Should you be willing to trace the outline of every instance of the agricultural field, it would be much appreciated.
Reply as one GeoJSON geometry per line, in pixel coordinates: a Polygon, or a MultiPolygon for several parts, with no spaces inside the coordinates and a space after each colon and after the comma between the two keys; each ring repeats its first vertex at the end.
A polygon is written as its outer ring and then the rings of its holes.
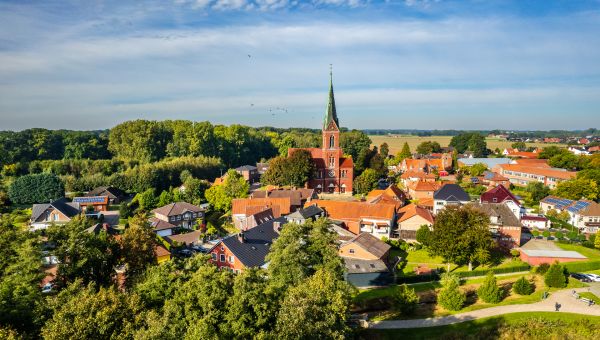
{"type": "MultiPolygon", "coordinates": [[[[372,141],[372,146],[376,146],[378,147],[385,142],[388,144],[390,150],[390,154],[395,154],[400,151],[406,141],[413,152],[419,144],[425,141],[436,141],[443,147],[448,146],[453,136],[425,136],[425,137],[410,135],[369,135],[369,137],[372,141]]],[[[511,146],[513,142],[501,139],[487,137],[486,141],[488,148],[492,150],[496,148],[503,149],[511,146]]],[[[561,144],[533,143],[527,143],[527,146],[543,147],[551,145],[565,146],[567,145],[561,144]]]]}

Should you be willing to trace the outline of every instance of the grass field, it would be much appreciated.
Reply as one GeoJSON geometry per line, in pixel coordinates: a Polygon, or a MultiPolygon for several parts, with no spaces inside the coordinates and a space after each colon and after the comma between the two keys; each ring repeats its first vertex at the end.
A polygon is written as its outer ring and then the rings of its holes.
{"type": "MultiPolygon", "coordinates": [[[[424,137],[409,135],[395,135],[391,136],[377,135],[370,135],[369,137],[372,141],[372,146],[376,146],[378,147],[385,142],[389,145],[389,154],[395,154],[400,151],[406,141],[409,145],[410,149],[414,152],[417,146],[424,141],[436,141],[443,147],[448,146],[452,138],[451,136],[430,136],[424,137]]],[[[496,148],[503,149],[511,146],[513,142],[495,138],[490,138],[486,138],[487,147],[492,150],[496,148]]],[[[562,144],[529,143],[528,143],[527,146],[531,146],[542,147],[551,145],[566,146],[562,144]]]]}
{"type": "Polygon", "coordinates": [[[519,328],[523,330],[508,338],[541,339],[545,338],[558,339],[567,339],[571,337],[582,339],[587,338],[591,339],[598,335],[598,328],[600,328],[600,317],[566,313],[539,312],[535,313],[516,313],[480,319],[451,325],[425,328],[409,329],[394,329],[386,330],[366,329],[360,331],[357,338],[362,339],[477,339],[500,338],[499,330],[508,326],[514,328],[519,328]]]}

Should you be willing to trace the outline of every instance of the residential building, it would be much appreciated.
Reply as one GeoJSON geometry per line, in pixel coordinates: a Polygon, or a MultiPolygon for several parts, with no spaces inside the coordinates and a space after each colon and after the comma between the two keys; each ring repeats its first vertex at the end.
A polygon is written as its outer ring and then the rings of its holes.
{"type": "Polygon", "coordinates": [[[203,243],[202,237],[204,233],[200,230],[196,230],[191,232],[174,235],[166,236],[164,238],[167,242],[173,246],[182,246],[191,247],[199,245],[203,243]]]}
{"type": "Polygon", "coordinates": [[[44,229],[53,224],[64,224],[70,221],[74,217],[81,213],[81,208],[78,203],[68,202],[64,197],[48,203],[42,204],[34,204],[32,208],[32,214],[30,220],[30,226],[32,230],[37,230],[44,229]]]}
{"type": "Polygon", "coordinates": [[[338,254],[343,259],[345,266],[345,279],[356,287],[386,286],[393,282],[393,275],[390,271],[390,263],[389,255],[391,246],[370,234],[364,233],[358,235],[346,242],[340,245],[338,254]]]}
{"type": "Polygon", "coordinates": [[[272,215],[272,218],[278,218],[290,214],[291,210],[291,197],[266,197],[264,198],[244,198],[232,200],[232,219],[235,226],[240,230],[250,229],[260,223],[253,222],[256,221],[260,221],[264,222],[265,214],[261,212],[269,210],[268,214],[272,215]],[[258,214],[261,216],[254,216],[258,214]]]}
{"type": "Polygon", "coordinates": [[[530,166],[526,166],[515,164],[503,164],[499,166],[500,174],[509,179],[510,183],[519,186],[525,186],[531,182],[540,182],[551,188],[555,188],[558,183],[575,177],[577,173],[561,169],[530,166]]]}
{"type": "Polygon", "coordinates": [[[515,247],[519,247],[521,242],[522,226],[519,220],[508,207],[508,206],[502,203],[476,203],[475,206],[489,216],[490,220],[489,227],[493,237],[500,246],[506,248],[511,249],[515,247]]]}
{"type": "Polygon", "coordinates": [[[509,164],[512,160],[509,158],[460,158],[456,161],[459,167],[469,167],[475,164],[479,164],[480,163],[486,165],[490,169],[498,165],[503,164],[509,164]]]}
{"type": "Polygon", "coordinates": [[[463,205],[469,203],[470,199],[469,195],[465,192],[463,188],[456,184],[445,184],[439,189],[434,193],[433,197],[434,203],[433,210],[433,214],[436,215],[440,211],[449,205],[463,205]]]}
{"type": "Polygon", "coordinates": [[[398,215],[397,226],[392,233],[392,238],[399,238],[411,242],[416,241],[416,234],[420,227],[424,225],[431,227],[434,222],[434,218],[431,212],[427,209],[414,204],[409,204],[400,209],[398,215]]]}
{"type": "Polygon", "coordinates": [[[450,170],[452,167],[452,157],[450,153],[445,153],[439,158],[407,158],[402,161],[400,165],[400,170],[404,172],[409,171],[417,171],[421,172],[430,173],[436,171],[440,172],[450,170]]]}
{"type": "MultiPolygon", "coordinates": [[[[333,87],[331,78],[330,77],[329,98],[324,123],[322,127],[322,148],[304,148],[309,151],[316,168],[313,178],[306,183],[308,188],[314,189],[319,193],[335,193],[351,195],[353,190],[353,161],[351,157],[344,157],[343,151],[340,147],[340,136],[339,123],[336,110],[333,87]]],[[[288,156],[297,150],[296,148],[288,148],[288,156]]]]}
{"type": "Polygon", "coordinates": [[[395,204],[377,203],[324,200],[314,200],[306,204],[311,205],[315,205],[324,210],[327,217],[334,221],[339,221],[344,228],[355,234],[366,233],[370,233],[379,238],[390,236],[391,229],[394,225],[396,217],[395,210],[395,204]]]}
{"type": "Polygon", "coordinates": [[[492,188],[501,185],[505,187],[510,187],[510,183],[509,179],[495,172],[487,171],[485,171],[483,177],[481,181],[483,185],[487,186],[488,188],[492,188]]]}
{"type": "Polygon", "coordinates": [[[400,176],[402,184],[407,188],[411,183],[422,182],[436,182],[436,175],[432,173],[427,173],[423,171],[412,170],[408,170],[400,176]]]}
{"type": "Polygon", "coordinates": [[[367,194],[366,201],[370,203],[383,203],[394,204],[396,207],[396,212],[405,204],[407,197],[406,193],[399,188],[394,184],[393,184],[382,190],[378,190],[380,189],[373,190],[367,194]]]}
{"type": "Polygon", "coordinates": [[[239,273],[247,268],[259,268],[265,266],[265,258],[269,251],[272,244],[278,236],[282,226],[287,222],[283,216],[278,218],[268,221],[251,229],[224,238],[217,243],[209,252],[211,256],[211,262],[216,265],[219,269],[233,271],[231,272],[239,273]]]}
{"type": "Polygon", "coordinates": [[[415,182],[411,183],[407,186],[408,190],[408,194],[412,200],[419,200],[419,202],[424,199],[433,199],[434,193],[440,188],[441,184],[437,182],[425,182],[419,181],[421,182],[415,182]]]}
{"type": "Polygon", "coordinates": [[[540,230],[544,230],[550,227],[550,222],[547,217],[542,216],[528,215],[523,215],[521,218],[521,222],[523,226],[528,228],[531,230],[537,229],[540,230]]]}
{"type": "Polygon", "coordinates": [[[251,195],[251,198],[279,198],[290,197],[290,211],[293,212],[303,207],[307,201],[318,198],[318,196],[314,189],[303,188],[293,189],[289,189],[273,188],[271,189],[254,191],[251,195]]]}
{"type": "Polygon", "coordinates": [[[261,175],[265,173],[268,169],[269,168],[269,164],[267,163],[257,163],[256,166],[258,174],[261,175]]]}
{"type": "Polygon", "coordinates": [[[505,186],[500,185],[483,193],[480,197],[480,203],[502,203],[506,205],[513,213],[517,219],[520,219],[521,215],[525,213],[525,209],[518,198],[505,186]]]}
{"type": "Polygon", "coordinates": [[[570,146],[572,147],[568,147],[568,151],[569,151],[574,154],[579,156],[580,155],[590,155],[590,152],[583,147],[576,147],[570,146]]]}
{"type": "Polygon", "coordinates": [[[566,208],[571,217],[569,222],[586,234],[596,234],[600,225],[600,204],[593,201],[585,200],[581,200],[566,208]]]}
{"type": "Polygon", "coordinates": [[[540,212],[546,214],[551,210],[555,210],[559,212],[563,211],[568,207],[572,205],[575,201],[551,195],[540,200],[540,212]]]}
{"type": "Polygon", "coordinates": [[[168,250],[164,247],[160,245],[155,245],[154,250],[155,256],[158,264],[168,261],[171,259],[171,254],[169,250],[168,250]]]}
{"type": "Polygon", "coordinates": [[[203,229],[204,223],[204,216],[205,210],[202,208],[186,202],[177,202],[152,210],[153,217],[150,218],[150,222],[158,236],[171,236],[178,228],[182,228],[191,230],[198,226],[203,229]]]}
{"type": "Polygon", "coordinates": [[[313,221],[325,215],[322,209],[315,205],[311,205],[306,208],[298,210],[286,216],[287,221],[291,223],[303,224],[310,220],[313,221]]]}
{"type": "Polygon", "coordinates": [[[87,197],[108,196],[108,204],[111,205],[115,204],[119,204],[127,197],[126,193],[119,189],[114,187],[108,186],[101,186],[92,190],[85,195],[87,197]]]}
{"type": "Polygon", "coordinates": [[[251,184],[259,181],[260,179],[260,175],[256,166],[248,165],[244,165],[239,167],[235,168],[235,171],[241,175],[245,180],[251,184]]]}
{"type": "Polygon", "coordinates": [[[86,196],[84,197],[74,197],[72,201],[79,204],[82,210],[87,213],[91,209],[92,212],[102,212],[108,210],[109,198],[108,196],[86,196]]]}

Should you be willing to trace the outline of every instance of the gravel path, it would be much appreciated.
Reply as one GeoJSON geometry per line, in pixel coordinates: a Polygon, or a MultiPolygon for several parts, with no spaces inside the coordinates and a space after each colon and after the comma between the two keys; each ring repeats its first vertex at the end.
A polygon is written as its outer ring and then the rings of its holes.
{"type": "MultiPolygon", "coordinates": [[[[467,312],[448,316],[423,319],[403,320],[391,320],[372,322],[369,323],[369,328],[384,329],[417,328],[440,326],[458,323],[487,317],[520,312],[546,312],[555,311],[555,302],[561,304],[560,312],[564,312],[600,316],[600,306],[596,305],[590,306],[574,298],[571,289],[568,289],[552,293],[546,300],[530,304],[519,304],[494,307],[467,312]]],[[[577,288],[575,292],[586,292],[589,288],[577,288]]]]}

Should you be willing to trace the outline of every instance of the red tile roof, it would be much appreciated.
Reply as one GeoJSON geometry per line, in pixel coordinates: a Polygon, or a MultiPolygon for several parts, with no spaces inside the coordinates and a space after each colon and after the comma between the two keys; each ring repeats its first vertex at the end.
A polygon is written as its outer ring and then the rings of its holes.
{"type": "Polygon", "coordinates": [[[416,216],[419,216],[425,219],[429,222],[433,224],[434,220],[433,216],[430,211],[415,204],[410,204],[400,209],[399,216],[400,216],[398,222],[402,222],[416,216]]]}
{"type": "Polygon", "coordinates": [[[483,203],[501,203],[507,200],[511,200],[515,202],[519,206],[521,206],[520,202],[514,194],[508,189],[502,185],[497,186],[485,192],[481,195],[480,200],[483,203]],[[496,199],[494,202],[494,198],[496,199]]]}
{"type": "MultiPolygon", "coordinates": [[[[235,215],[246,214],[247,207],[256,206],[268,207],[272,207],[277,206],[281,215],[286,215],[290,213],[291,205],[291,201],[290,197],[282,197],[274,198],[268,197],[270,198],[252,198],[234,199],[232,202],[232,214],[235,215]]],[[[253,212],[256,213],[257,211],[253,212]]]]}
{"type": "Polygon", "coordinates": [[[395,205],[383,203],[376,203],[340,201],[326,200],[315,200],[307,202],[307,206],[316,205],[325,210],[328,216],[332,219],[338,220],[353,219],[358,220],[368,218],[391,220],[394,216],[395,210],[395,205]]]}
{"type": "Polygon", "coordinates": [[[567,180],[572,178],[576,176],[576,172],[557,170],[549,168],[536,167],[528,166],[524,166],[516,164],[501,164],[500,166],[503,170],[508,171],[513,171],[530,174],[561,179],[567,180]]]}

